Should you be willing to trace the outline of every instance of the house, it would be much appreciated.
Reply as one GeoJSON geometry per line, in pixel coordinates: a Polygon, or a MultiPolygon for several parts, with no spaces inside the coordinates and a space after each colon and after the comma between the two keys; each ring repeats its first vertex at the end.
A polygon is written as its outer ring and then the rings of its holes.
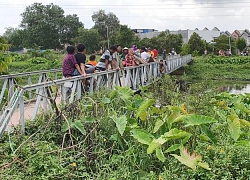
{"type": "Polygon", "coordinates": [[[235,30],[231,35],[231,37],[235,39],[235,40],[239,38],[244,38],[248,47],[250,47],[250,31],[247,29],[243,30],[235,30]]]}
{"type": "Polygon", "coordinates": [[[183,38],[183,42],[186,43],[188,42],[193,33],[197,33],[202,39],[207,41],[208,42],[213,42],[211,41],[215,39],[213,38],[216,38],[220,36],[220,30],[216,27],[215,27],[211,30],[210,30],[206,27],[202,30],[198,30],[200,29],[196,28],[193,30],[188,30],[190,29],[185,30],[171,31],[169,31],[171,35],[172,34],[181,34],[183,38]]]}
{"type": "Polygon", "coordinates": [[[232,36],[230,35],[232,34],[228,31],[222,31],[221,30],[220,35],[226,35],[228,37],[232,36]]]}

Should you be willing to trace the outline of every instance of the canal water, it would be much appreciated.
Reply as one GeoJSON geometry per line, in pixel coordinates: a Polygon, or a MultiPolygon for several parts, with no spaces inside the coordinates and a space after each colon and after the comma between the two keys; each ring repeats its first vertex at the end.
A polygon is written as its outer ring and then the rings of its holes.
{"type": "Polygon", "coordinates": [[[222,92],[229,92],[231,94],[241,94],[250,93],[250,84],[244,84],[246,85],[239,84],[241,85],[232,85],[219,87],[218,90],[222,92]]]}

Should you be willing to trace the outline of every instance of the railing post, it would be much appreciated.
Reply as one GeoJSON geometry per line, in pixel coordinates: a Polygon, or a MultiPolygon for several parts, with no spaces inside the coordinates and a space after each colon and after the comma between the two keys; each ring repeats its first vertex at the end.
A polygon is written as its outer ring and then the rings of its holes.
{"type": "Polygon", "coordinates": [[[80,100],[81,99],[81,95],[82,91],[81,92],[82,88],[82,80],[80,79],[81,80],[77,80],[77,100],[80,100]]]}
{"type": "MultiPolygon", "coordinates": [[[[32,84],[31,80],[31,76],[29,74],[28,77],[28,85],[31,85],[32,84]]],[[[31,91],[29,91],[29,99],[33,98],[32,97],[31,91]]]]}
{"type": "Polygon", "coordinates": [[[5,79],[1,92],[0,97],[0,105],[1,105],[4,95],[5,92],[7,87],[8,79],[5,79]]]}
{"type": "Polygon", "coordinates": [[[89,93],[92,95],[94,91],[94,86],[95,80],[94,82],[94,77],[91,77],[90,80],[90,84],[89,93]]]}
{"type": "Polygon", "coordinates": [[[74,81],[73,86],[71,93],[70,100],[69,102],[72,103],[74,100],[74,95],[76,91],[77,83],[77,81],[74,81]]]}
{"type": "Polygon", "coordinates": [[[34,120],[35,119],[38,112],[41,100],[44,93],[44,88],[41,88],[37,89],[38,93],[36,95],[38,96],[36,102],[34,110],[33,115],[31,119],[32,120],[34,120]]]}
{"type": "Polygon", "coordinates": [[[9,97],[12,97],[14,93],[14,77],[13,79],[12,77],[8,79],[8,83],[9,93],[9,97]]]}
{"type": "Polygon", "coordinates": [[[21,131],[24,135],[25,131],[25,126],[24,111],[24,99],[22,95],[20,98],[19,108],[20,106],[20,118],[19,123],[21,126],[21,131]]]}

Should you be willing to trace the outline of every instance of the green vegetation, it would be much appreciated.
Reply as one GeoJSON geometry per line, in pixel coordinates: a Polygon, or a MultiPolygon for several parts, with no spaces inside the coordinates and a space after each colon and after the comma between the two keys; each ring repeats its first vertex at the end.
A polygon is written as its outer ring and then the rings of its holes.
{"type": "Polygon", "coordinates": [[[6,73],[8,69],[8,65],[12,60],[12,58],[7,54],[4,52],[7,51],[10,47],[12,45],[8,44],[8,43],[6,39],[2,37],[0,37],[0,75],[3,74],[5,74],[6,73]]]}
{"type": "Polygon", "coordinates": [[[56,53],[52,51],[46,50],[48,51],[41,52],[34,50],[33,50],[25,54],[9,53],[9,56],[11,56],[13,60],[10,64],[9,62],[9,68],[8,72],[9,74],[14,73],[28,72],[42,70],[54,69],[61,68],[62,66],[62,62],[65,55],[64,54],[56,53]]]}
{"type": "MultiPolygon", "coordinates": [[[[249,137],[250,120],[249,115],[250,95],[231,95],[227,93],[218,94],[214,91],[206,91],[210,85],[206,83],[193,83],[187,88],[183,87],[185,91],[177,84],[178,80],[166,76],[149,87],[145,87],[139,95],[134,95],[130,89],[117,87],[114,91],[107,90],[96,93],[92,96],[83,98],[81,102],[76,102],[69,106],[62,108],[59,114],[42,115],[34,121],[28,123],[25,135],[20,135],[17,127],[13,133],[6,133],[0,141],[1,145],[0,152],[1,157],[0,172],[1,179],[24,179],[28,176],[32,179],[165,179],[244,179],[250,174],[249,137]]],[[[197,69],[196,62],[191,68],[197,69]]]]}
{"type": "MultiPolygon", "coordinates": [[[[208,81],[211,83],[216,83],[219,81],[215,82],[214,80],[223,80],[218,82],[222,83],[228,80],[244,81],[249,80],[250,57],[235,56],[231,57],[217,56],[201,56],[203,57],[198,57],[194,59],[194,62],[195,68],[190,67],[192,66],[187,67],[187,71],[186,72],[188,75],[189,80],[193,81],[197,80],[208,81]]],[[[234,82],[232,83],[236,83],[238,82],[234,82]]]]}
{"type": "MultiPolygon", "coordinates": [[[[249,57],[225,57],[205,56],[195,58],[192,66],[186,66],[186,74],[182,77],[185,81],[166,75],[148,87],[143,87],[141,94],[134,94],[130,88],[117,87],[113,90],[103,90],[65,107],[60,107],[60,113],[42,114],[34,121],[29,121],[26,126],[26,134],[20,134],[19,127],[15,127],[13,132],[4,134],[0,141],[0,179],[24,179],[28,177],[32,179],[135,179],[225,179],[247,179],[250,173],[250,116],[250,95],[233,95],[226,92],[218,92],[218,87],[226,83],[230,84],[249,79],[249,57]]],[[[62,59],[64,55],[49,51],[42,52],[32,51],[25,55],[15,54],[10,54],[13,60],[9,70],[15,70],[19,66],[22,72],[27,68],[41,68],[61,67],[62,59]]]]}

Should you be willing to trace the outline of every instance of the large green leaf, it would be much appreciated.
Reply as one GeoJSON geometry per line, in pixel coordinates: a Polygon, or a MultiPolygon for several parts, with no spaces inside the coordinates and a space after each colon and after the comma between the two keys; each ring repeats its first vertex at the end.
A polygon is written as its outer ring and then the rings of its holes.
{"type": "Polygon", "coordinates": [[[175,144],[170,147],[165,151],[166,153],[175,151],[180,148],[181,145],[179,144],[175,144]]]}
{"type": "Polygon", "coordinates": [[[179,130],[175,128],[173,129],[172,129],[168,132],[167,132],[161,137],[167,138],[165,139],[172,140],[179,139],[191,136],[191,133],[189,133],[185,131],[179,130]]]}
{"type": "Polygon", "coordinates": [[[174,140],[184,138],[189,136],[190,138],[191,134],[185,131],[179,130],[175,128],[176,129],[171,129],[170,131],[165,133],[162,135],[157,139],[153,139],[153,140],[149,145],[148,150],[147,148],[147,153],[149,154],[153,153],[154,150],[162,145],[166,142],[170,140],[174,140]]]}
{"type": "Polygon", "coordinates": [[[155,124],[153,132],[155,133],[159,130],[162,125],[164,125],[165,121],[164,121],[161,119],[157,119],[156,123],[155,124]]]}
{"type": "Polygon", "coordinates": [[[118,130],[121,135],[123,135],[124,132],[127,124],[127,119],[125,115],[119,117],[113,116],[111,116],[111,118],[115,123],[118,130]]]}
{"type": "Polygon", "coordinates": [[[177,118],[181,116],[181,108],[176,106],[169,106],[168,108],[172,111],[170,115],[167,120],[167,121],[169,128],[171,128],[173,123],[174,123],[177,118]]]}
{"type": "Polygon", "coordinates": [[[156,151],[156,155],[157,157],[161,162],[165,162],[166,160],[166,158],[163,153],[161,148],[157,148],[156,151]]]}
{"type": "Polygon", "coordinates": [[[206,137],[210,137],[209,138],[212,142],[216,144],[217,142],[217,140],[213,132],[205,125],[201,125],[202,131],[208,136],[206,137]]]}
{"type": "Polygon", "coordinates": [[[144,130],[139,129],[135,129],[131,131],[133,137],[138,141],[143,144],[147,144],[148,145],[152,142],[152,138],[153,136],[149,133],[144,130]]]}
{"type": "Polygon", "coordinates": [[[228,126],[231,137],[236,141],[237,141],[240,136],[240,121],[238,117],[234,115],[230,115],[228,118],[228,126]]]}
{"type": "Polygon", "coordinates": [[[250,110],[242,103],[244,102],[237,102],[235,103],[234,104],[235,108],[239,110],[243,113],[248,113],[246,114],[250,113],[250,110]]]}
{"type": "Polygon", "coordinates": [[[81,121],[78,120],[74,122],[74,124],[75,128],[79,130],[83,135],[86,135],[86,132],[84,126],[81,121]]]}
{"type": "Polygon", "coordinates": [[[152,154],[156,148],[160,147],[162,145],[160,143],[155,140],[157,139],[154,139],[149,145],[147,149],[147,154],[152,154]]]}
{"type": "Polygon", "coordinates": [[[125,103],[129,101],[129,100],[132,96],[133,94],[133,90],[132,92],[131,88],[127,87],[118,87],[117,85],[116,90],[119,96],[125,103]]]}
{"type": "Polygon", "coordinates": [[[104,97],[101,102],[105,104],[109,104],[111,102],[109,98],[105,97],[104,97]]]}
{"type": "Polygon", "coordinates": [[[205,124],[213,123],[217,122],[217,120],[211,117],[206,116],[202,115],[191,114],[189,115],[183,115],[183,121],[186,125],[185,124],[186,128],[188,126],[193,126],[205,124]]]}
{"type": "Polygon", "coordinates": [[[250,128],[250,122],[243,119],[240,119],[240,124],[241,124],[250,128]]]}
{"type": "Polygon", "coordinates": [[[74,124],[70,118],[68,121],[68,123],[65,121],[63,122],[61,130],[63,132],[65,132],[69,130],[69,128],[74,128],[74,124]],[[69,127],[68,125],[69,122],[69,127]]]}
{"type": "Polygon", "coordinates": [[[147,118],[147,113],[148,115],[147,110],[147,108],[152,105],[154,104],[154,100],[150,99],[146,100],[144,100],[138,109],[136,114],[136,118],[138,118],[139,116],[140,119],[145,121],[147,118]]]}

